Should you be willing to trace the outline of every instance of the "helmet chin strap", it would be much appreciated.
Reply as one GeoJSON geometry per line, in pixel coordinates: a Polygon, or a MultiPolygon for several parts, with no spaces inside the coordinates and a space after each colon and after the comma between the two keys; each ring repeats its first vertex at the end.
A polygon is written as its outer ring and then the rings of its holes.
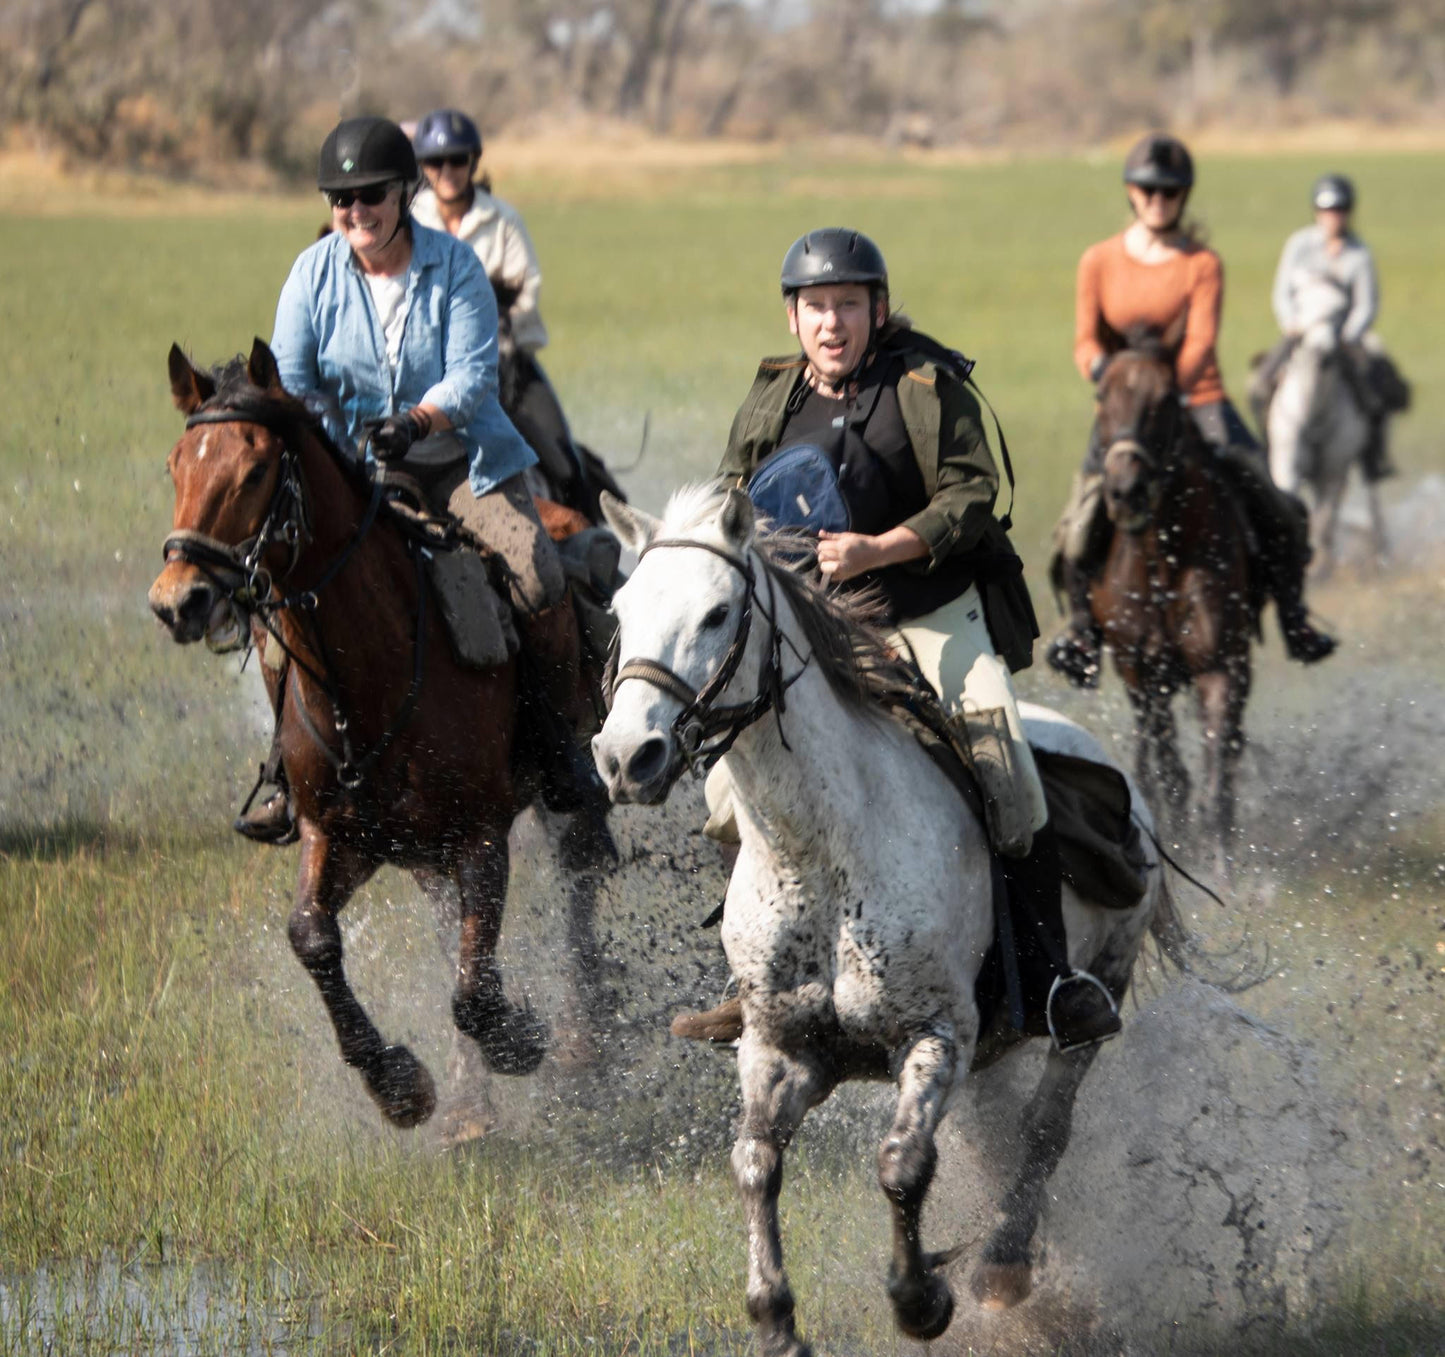
{"type": "Polygon", "coordinates": [[[409,226],[409,214],[410,200],[408,196],[408,189],[405,181],[400,181],[401,185],[399,200],[399,211],[396,225],[382,248],[383,252],[388,249],[398,234],[403,228],[409,226]]]}

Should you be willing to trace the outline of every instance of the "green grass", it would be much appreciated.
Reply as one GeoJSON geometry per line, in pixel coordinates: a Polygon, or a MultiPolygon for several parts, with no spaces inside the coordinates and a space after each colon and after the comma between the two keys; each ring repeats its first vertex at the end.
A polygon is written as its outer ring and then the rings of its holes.
{"type": "MultiPolygon", "coordinates": [[[[336,1052],[315,994],[283,938],[295,856],[248,850],[223,828],[263,748],[254,678],[196,648],[174,648],[149,618],[144,598],[171,515],[163,457],[179,431],[163,367],[172,340],[210,362],[269,334],[276,290],[322,215],[309,198],[200,217],[168,212],[164,194],[147,217],[94,209],[47,219],[0,213],[0,249],[10,261],[0,375],[9,403],[0,438],[0,1067],[0,1351],[82,1351],[233,1350],[540,1353],[746,1351],[742,1229],[724,1154],[732,1103],[726,1065],[635,1032],[613,1090],[562,1074],[509,1085],[498,1096],[504,1130],[475,1151],[438,1156],[425,1138],[387,1131],[336,1052]]],[[[627,488],[651,509],[680,481],[710,474],[758,356],[789,347],[774,280],[783,249],[806,226],[848,222],[874,233],[891,260],[894,296],[922,326],[980,359],[979,379],[1004,420],[1020,477],[1016,537],[1037,587],[1050,527],[1085,439],[1090,394],[1070,365],[1073,266],[1082,247],[1122,224],[1114,165],[1059,161],[965,167],[842,162],[827,169],[778,163],[575,184],[543,175],[498,186],[525,211],[546,269],[547,364],[580,434],[616,461],[630,458],[650,412],[649,453],[627,488]]],[[[1438,821],[1408,819],[1385,855],[1340,847],[1257,908],[1286,976],[1250,1002],[1328,1043],[1339,1083],[1400,1100],[1401,1137],[1428,1146],[1443,973],[1425,986],[1445,910],[1438,821]],[[1335,933],[1326,984],[1309,984],[1318,939],[1292,928],[1302,909],[1335,933]],[[1402,1019],[1372,972],[1379,951],[1412,996],[1402,1019]],[[1397,1067],[1421,1084],[1398,1094],[1397,1067]]],[[[804,1326],[836,1352],[899,1352],[881,1289],[887,1216],[871,1176],[872,1104],[842,1098],[843,1118],[807,1131],[788,1169],[786,1242],[804,1326]]],[[[1407,481],[1443,467],[1435,436],[1445,424],[1445,278],[1430,229],[1445,194],[1439,156],[1332,159],[1359,181],[1386,296],[1382,329],[1418,394],[1395,444],[1407,481]]],[[[1277,1352],[1420,1352],[1445,1306],[1438,1196],[1426,1183],[1392,1190],[1357,1245],[1323,1334],[1278,1338],[1277,1352]]],[[[1229,270],[1223,366],[1238,397],[1248,356],[1272,339],[1266,294],[1278,250],[1321,163],[1300,156],[1210,160],[1197,201],[1229,270]]],[[[446,986],[427,917],[388,873],[348,913],[349,969],[388,1034],[444,1065],[446,986]]],[[[1439,596],[1434,577],[1383,597],[1347,583],[1323,598],[1370,646],[1339,662],[1357,692],[1374,693],[1383,669],[1438,695],[1440,647],[1422,653],[1415,632],[1439,596]]],[[[715,865],[661,880],[656,920],[613,900],[603,914],[617,955],[684,996],[711,944],[681,931],[709,908],[715,865]]],[[[546,879],[525,862],[505,944],[514,976],[545,970],[560,932],[546,879]]],[[[1251,719],[1279,752],[1332,708],[1266,656],[1251,719]]],[[[1089,721],[1124,726],[1113,698],[1076,707],[1089,721]]],[[[1025,686],[1052,701],[1062,695],[1037,671],[1025,686]]],[[[1267,805],[1262,819],[1284,843],[1289,822],[1267,805]]],[[[1088,1343],[1061,1338],[1045,1352],[1084,1353],[1088,1343]]]]}

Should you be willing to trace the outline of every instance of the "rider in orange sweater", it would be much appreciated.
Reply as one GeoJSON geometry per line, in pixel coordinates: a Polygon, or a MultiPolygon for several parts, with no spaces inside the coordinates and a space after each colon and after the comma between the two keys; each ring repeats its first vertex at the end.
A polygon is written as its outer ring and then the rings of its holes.
{"type": "MultiPolygon", "coordinates": [[[[1310,624],[1303,598],[1303,576],[1310,557],[1305,506],[1273,485],[1256,440],[1225,393],[1215,352],[1224,291],[1221,259],[1181,223],[1194,175],[1190,153],[1176,138],[1154,135],[1139,141],[1126,160],[1124,179],[1136,220],[1123,232],[1087,249],[1080,261],[1077,278],[1074,358],[1081,375],[1096,384],[1113,353],[1124,346],[1125,336],[1142,328],[1161,334],[1183,326],[1175,363],[1180,398],[1251,521],[1259,547],[1257,563],[1275,600],[1289,656],[1308,663],[1330,655],[1336,643],[1310,624]]],[[[1070,612],[1069,626],[1048,649],[1049,663],[1081,687],[1098,683],[1100,634],[1087,597],[1094,572],[1103,565],[1111,535],[1100,494],[1103,454],[1095,432],[1058,536],[1070,612]]]]}

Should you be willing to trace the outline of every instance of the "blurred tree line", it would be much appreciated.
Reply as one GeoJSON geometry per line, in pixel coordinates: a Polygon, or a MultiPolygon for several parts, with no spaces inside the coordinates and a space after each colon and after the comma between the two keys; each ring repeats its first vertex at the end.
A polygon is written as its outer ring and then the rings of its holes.
{"type": "Polygon", "coordinates": [[[470,109],[489,131],[551,119],[610,118],[669,135],[766,137],[826,129],[921,143],[1067,144],[1152,125],[1282,126],[1323,117],[1406,123],[1445,116],[1445,4],[1440,0],[571,0],[66,0],[7,0],[0,13],[0,118],[56,147],[90,157],[192,173],[250,158],[292,173],[308,168],[320,133],[342,113],[381,111],[402,119],[443,103],[470,109]]]}

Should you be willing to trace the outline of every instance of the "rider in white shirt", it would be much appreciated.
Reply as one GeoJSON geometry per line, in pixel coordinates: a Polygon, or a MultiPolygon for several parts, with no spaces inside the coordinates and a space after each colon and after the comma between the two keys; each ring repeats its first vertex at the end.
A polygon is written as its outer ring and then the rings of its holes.
{"type": "Polygon", "coordinates": [[[429,113],[419,121],[412,141],[427,182],[412,206],[412,216],[423,225],[447,232],[472,247],[497,292],[505,349],[507,331],[516,350],[517,378],[514,396],[503,382],[503,403],[510,418],[539,457],[550,481],[561,492],[579,475],[579,458],[562,408],[535,356],[549,340],[539,309],[542,276],[536,253],[519,211],[491,193],[490,176],[478,173],[483,143],[475,122],[459,110],[443,108],[429,113]]]}
{"type": "Polygon", "coordinates": [[[1378,313],[1379,285],[1371,249],[1350,229],[1356,198],[1353,182],[1341,174],[1325,174],[1313,184],[1311,196],[1316,224],[1296,230],[1287,240],[1278,265],[1272,292],[1272,306],[1282,337],[1257,367],[1251,386],[1251,399],[1260,428],[1266,429],[1268,407],[1286,360],[1312,317],[1322,287],[1339,293],[1339,338],[1348,357],[1347,371],[1360,404],[1371,423],[1373,436],[1363,455],[1363,472],[1372,482],[1393,474],[1384,437],[1385,422],[1392,407],[1389,393],[1381,389],[1382,382],[1399,379],[1380,370],[1388,361],[1372,329],[1378,313]]]}

